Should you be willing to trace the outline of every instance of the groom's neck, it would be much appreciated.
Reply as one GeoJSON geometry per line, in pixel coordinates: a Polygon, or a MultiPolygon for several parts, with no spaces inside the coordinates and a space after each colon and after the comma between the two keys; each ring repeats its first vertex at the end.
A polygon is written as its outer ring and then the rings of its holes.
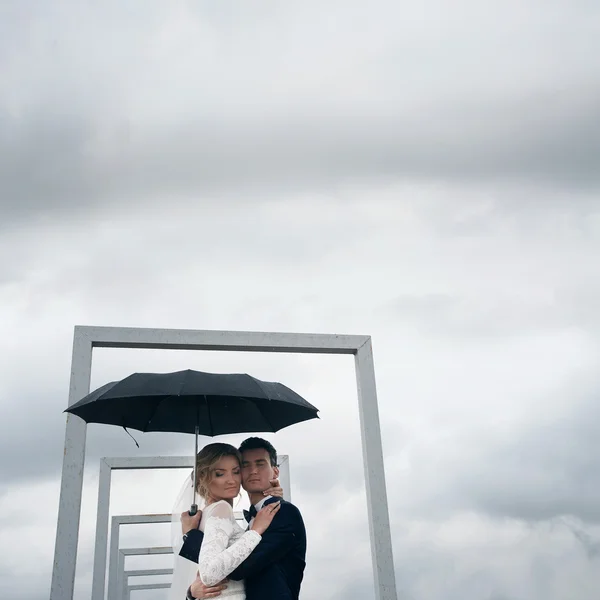
{"type": "Polygon", "coordinates": [[[263,492],[252,492],[254,493],[249,493],[250,504],[254,505],[258,504],[261,500],[265,498],[265,497],[263,492]]]}

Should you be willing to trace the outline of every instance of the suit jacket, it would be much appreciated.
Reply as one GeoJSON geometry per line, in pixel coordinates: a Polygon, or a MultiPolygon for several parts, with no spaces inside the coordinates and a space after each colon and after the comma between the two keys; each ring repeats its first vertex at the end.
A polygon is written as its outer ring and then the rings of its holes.
{"type": "MultiPolygon", "coordinates": [[[[306,535],[303,519],[297,507],[291,503],[281,499],[281,508],[264,534],[261,541],[247,559],[229,575],[229,579],[238,580],[244,579],[247,600],[298,600],[305,567],[306,535]]],[[[179,555],[197,563],[204,534],[199,530],[193,530],[184,535],[184,543],[179,555]]],[[[279,498],[269,498],[264,505],[280,500],[279,498]]]]}

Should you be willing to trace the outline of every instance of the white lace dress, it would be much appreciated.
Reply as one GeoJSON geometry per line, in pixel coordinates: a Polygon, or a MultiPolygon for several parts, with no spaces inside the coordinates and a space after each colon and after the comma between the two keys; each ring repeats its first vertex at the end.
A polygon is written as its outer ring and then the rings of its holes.
{"type": "MultiPolygon", "coordinates": [[[[219,501],[206,507],[203,511],[199,529],[204,532],[198,563],[198,569],[199,575],[204,584],[211,586],[220,582],[238,567],[251,553],[261,540],[260,534],[251,530],[246,531],[237,523],[231,505],[225,501],[219,501]]],[[[243,581],[236,581],[230,580],[227,584],[227,589],[222,592],[220,597],[232,600],[245,600],[245,593],[243,581]]]]}

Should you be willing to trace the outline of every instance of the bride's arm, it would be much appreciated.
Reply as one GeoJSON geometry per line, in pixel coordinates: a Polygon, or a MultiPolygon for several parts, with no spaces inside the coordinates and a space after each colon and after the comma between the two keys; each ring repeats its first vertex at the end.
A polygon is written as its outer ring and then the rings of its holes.
{"type": "Polygon", "coordinates": [[[213,507],[210,514],[206,521],[203,540],[198,561],[198,572],[203,583],[209,587],[220,582],[239,566],[251,553],[261,540],[261,535],[252,530],[246,531],[237,541],[230,545],[231,537],[238,526],[235,520],[231,506],[224,501],[213,507]]]}

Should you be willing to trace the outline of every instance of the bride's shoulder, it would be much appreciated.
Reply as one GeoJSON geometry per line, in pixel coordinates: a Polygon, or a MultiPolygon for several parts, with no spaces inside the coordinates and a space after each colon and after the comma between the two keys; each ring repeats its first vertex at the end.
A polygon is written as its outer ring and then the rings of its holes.
{"type": "Polygon", "coordinates": [[[217,517],[225,518],[226,517],[233,517],[233,508],[226,500],[221,500],[210,504],[204,509],[204,513],[207,518],[212,516],[217,517]]]}

